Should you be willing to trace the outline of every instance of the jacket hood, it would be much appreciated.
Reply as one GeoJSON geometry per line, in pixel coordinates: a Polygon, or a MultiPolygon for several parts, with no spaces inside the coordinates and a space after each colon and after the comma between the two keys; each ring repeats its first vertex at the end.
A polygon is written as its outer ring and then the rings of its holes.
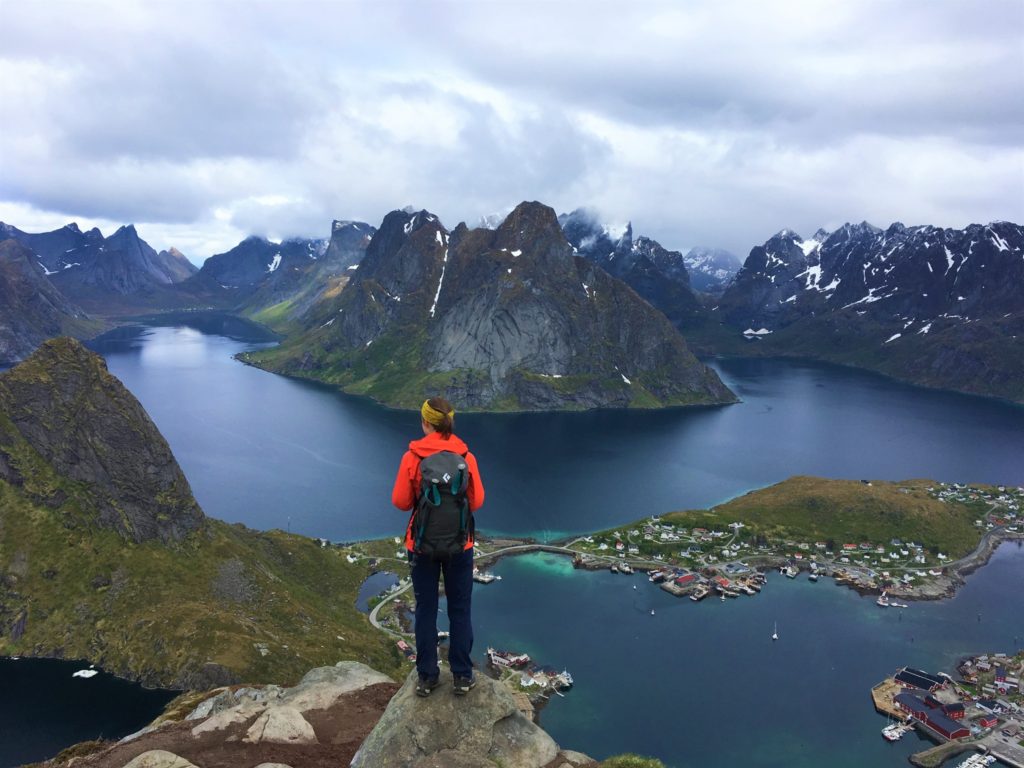
{"type": "Polygon", "coordinates": [[[435,432],[429,434],[418,440],[414,440],[409,443],[409,450],[421,459],[442,451],[450,451],[461,455],[468,452],[468,446],[457,436],[453,434],[446,439],[439,434],[435,432]]]}

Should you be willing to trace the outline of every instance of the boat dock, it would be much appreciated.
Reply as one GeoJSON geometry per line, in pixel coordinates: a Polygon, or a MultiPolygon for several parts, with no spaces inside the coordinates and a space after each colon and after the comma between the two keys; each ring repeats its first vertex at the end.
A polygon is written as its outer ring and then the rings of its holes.
{"type": "Polygon", "coordinates": [[[879,712],[895,719],[900,722],[908,721],[907,713],[899,709],[893,700],[894,696],[903,690],[902,686],[890,677],[873,687],[871,693],[875,708],[879,712]]]}

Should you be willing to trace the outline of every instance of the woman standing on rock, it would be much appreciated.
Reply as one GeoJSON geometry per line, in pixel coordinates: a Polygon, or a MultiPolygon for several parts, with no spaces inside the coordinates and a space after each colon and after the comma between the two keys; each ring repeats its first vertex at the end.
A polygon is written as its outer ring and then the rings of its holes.
{"type": "Polygon", "coordinates": [[[439,597],[439,579],[443,574],[450,627],[449,663],[453,677],[453,694],[464,695],[475,685],[471,657],[473,638],[471,619],[471,597],[473,582],[474,513],[484,502],[484,490],[475,458],[463,441],[453,434],[454,408],[446,399],[435,397],[424,402],[421,408],[421,426],[425,437],[411,441],[399,467],[392,494],[393,505],[404,511],[412,511],[407,527],[405,543],[410,563],[415,600],[415,628],[418,680],[416,695],[427,696],[439,683],[439,670],[437,652],[437,617],[439,597]]]}

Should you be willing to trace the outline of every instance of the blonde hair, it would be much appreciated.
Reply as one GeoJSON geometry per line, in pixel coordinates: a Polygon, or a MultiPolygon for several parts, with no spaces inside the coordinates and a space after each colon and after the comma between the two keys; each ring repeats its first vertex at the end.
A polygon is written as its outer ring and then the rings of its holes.
{"type": "Polygon", "coordinates": [[[439,397],[434,397],[425,401],[421,407],[421,417],[423,421],[431,426],[445,437],[451,436],[453,430],[455,409],[446,399],[439,397]]]}

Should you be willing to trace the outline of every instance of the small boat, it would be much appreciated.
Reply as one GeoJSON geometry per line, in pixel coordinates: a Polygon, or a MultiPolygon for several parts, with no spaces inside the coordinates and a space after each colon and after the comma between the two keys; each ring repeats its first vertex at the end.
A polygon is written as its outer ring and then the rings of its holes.
{"type": "Polygon", "coordinates": [[[812,582],[817,582],[819,578],[819,574],[815,571],[814,571],[809,574],[808,580],[812,582]]]}
{"type": "Polygon", "coordinates": [[[473,580],[479,583],[486,584],[491,583],[497,580],[501,580],[502,577],[486,571],[482,571],[477,568],[474,568],[473,576],[473,580]]]}
{"type": "Polygon", "coordinates": [[[655,610],[651,608],[650,615],[655,615],[655,610]]]}
{"type": "Polygon", "coordinates": [[[569,689],[574,685],[574,681],[571,675],[568,671],[564,670],[562,672],[554,676],[551,681],[552,686],[556,691],[569,689]]]}
{"type": "Polygon", "coordinates": [[[774,625],[773,633],[771,637],[772,641],[777,641],[778,639],[777,625],[777,621],[774,625]]]}
{"type": "Polygon", "coordinates": [[[877,600],[876,599],[876,604],[881,607],[890,607],[890,603],[886,592],[884,590],[877,600]]]}
{"type": "Polygon", "coordinates": [[[625,574],[633,574],[634,570],[628,563],[624,563],[619,566],[619,572],[625,574]]]}
{"type": "Polygon", "coordinates": [[[531,660],[527,654],[498,650],[489,647],[486,653],[488,661],[494,666],[498,667],[515,668],[521,668],[527,666],[531,660]]]}
{"type": "Polygon", "coordinates": [[[888,741],[893,742],[897,741],[914,728],[911,725],[899,723],[893,723],[882,729],[882,736],[888,741]]]}

